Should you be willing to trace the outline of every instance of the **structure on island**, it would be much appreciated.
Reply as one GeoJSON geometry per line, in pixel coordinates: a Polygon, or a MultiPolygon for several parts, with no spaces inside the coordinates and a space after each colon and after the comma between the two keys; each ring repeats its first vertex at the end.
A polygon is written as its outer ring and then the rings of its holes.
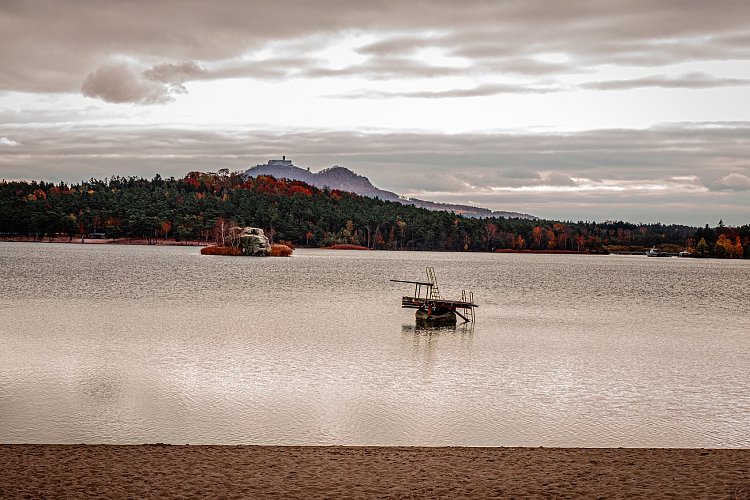
{"type": "Polygon", "coordinates": [[[229,236],[227,238],[230,245],[240,249],[242,255],[259,256],[267,256],[271,250],[271,245],[269,239],[265,236],[264,232],[261,228],[251,227],[231,227],[229,236]]]}
{"type": "Polygon", "coordinates": [[[207,246],[202,248],[200,253],[203,255],[246,256],[259,256],[288,257],[292,255],[293,251],[293,247],[290,242],[272,243],[261,228],[253,227],[239,227],[235,226],[227,229],[221,228],[217,237],[216,245],[207,246]]]}
{"type": "Polygon", "coordinates": [[[292,160],[287,160],[285,154],[281,160],[277,159],[271,159],[265,164],[261,164],[255,166],[257,167],[292,167],[293,165],[292,160]]]}
{"type": "Polygon", "coordinates": [[[415,315],[417,322],[456,324],[456,316],[460,317],[466,322],[475,322],[474,308],[479,307],[474,302],[473,292],[462,291],[461,300],[442,299],[434,269],[426,266],[427,281],[389,280],[393,282],[414,284],[414,296],[402,296],[402,308],[416,309],[415,315]]]}

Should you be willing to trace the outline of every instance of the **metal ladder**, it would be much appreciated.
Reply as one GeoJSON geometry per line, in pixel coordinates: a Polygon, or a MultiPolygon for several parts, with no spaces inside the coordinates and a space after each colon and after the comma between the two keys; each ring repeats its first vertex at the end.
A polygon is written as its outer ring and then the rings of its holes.
{"type": "MultiPolygon", "coordinates": [[[[475,323],[475,315],[473,307],[464,308],[464,315],[468,318],[471,323],[475,323]]],[[[474,302],[474,297],[473,292],[469,292],[468,297],[468,303],[473,304],[474,302]]],[[[467,295],[465,290],[462,290],[461,301],[463,302],[467,302],[467,295]]]]}
{"type": "Polygon", "coordinates": [[[441,298],[438,284],[435,272],[433,267],[428,266],[426,269],[428,280],[431,284],[430,293],[430,299],[439,299],[441,298]]]}

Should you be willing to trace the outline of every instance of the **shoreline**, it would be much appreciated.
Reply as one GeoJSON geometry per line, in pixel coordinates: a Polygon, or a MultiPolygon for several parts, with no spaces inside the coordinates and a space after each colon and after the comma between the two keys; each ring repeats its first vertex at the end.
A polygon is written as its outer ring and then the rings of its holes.
{"type": "Polygon", "coordinates": [[[4,464],[0,477],[0,498],[36,497],[67,498],[84,496],[106,498],[181,497],[273,498],[368,498],[379,497],[402,498],[573,497],[600,498],[651,498],[656,497],[749,499],[750,495],[750,449],[596,448],[519,448],[292,446],[146,445],[7,445],[0,445],[0,463],[4,464]]]}
{"type": "MultiPolygon", "coordinates": [[[[324,247],[319,247],[303,245],[295,245],[294,249],[348,250],[386,252],[422,252],[455,253],[518,254],[561,255],[581,255],[596,256],[613,255],[646,256],[647,250],[594,252],[590,251],[526,249],[519,250],[509,249],[496,249],[492,251],[463,251],[441,250],[407,250],[377,249],[354,245],[335,245],[324,247]]],[[[70,241],[68,237],[43,238],[35,240],[31,238],[0,236],[0,242],[19,243],[65,244],[126,245],[161,246],[178,246],[207,247],[215,244],[211,241],[188,240],[182,241],[177,241],[171,238],[154,240],[151,244],[145,238],[118,238],[114,239],[74,238],[70,241]]],[[[747,260],[742,258],[733,259],[714,257],[702,257],[701,260],[747,260]]],[[[661,255],[658,257],[679,257],[676,255],[661,255]]],[[[696,258],[691,256],[680,256],[680,258],[696,258]]]]}
{"type": "Polygon", "coordinates": [[[162,240],[164,239],[155,240],[149,244],[147,239],[141,238],[135,238],[131,239],[127,238],[107,239],[84,238],[83,240],[79,237],[74,238],[70,241],[68,237],[56,237],[52,239],[46,238],[36,240],[28,238],[10,237],[0,236],[0,242],[38,243],[51,244],[71,244],[75,245],[86,244],[96,244],[101,245],[105,244],[118,245],[134,245],[157,246],[208,246],[212,244],[211,242],[206,242],[194,240],[177,241],[173,239],[162,240]]]}
{"type": "MultiPolygon", "coordinates": [[[[195,240],[177,241],[171,238],[154,240],[151,244],[144,238],[126,238],[104,239],[84,238],[76,237],[71,240],[67,237],[60,237],[37,239],[18,237],[0,236],[0,242],[17,242],[34,243],[87,244],[137,245],[156,246],[196,246],[203,247],[215,245],[213,241],[203,241],[195,240]]],[[[513,253],[526,254],[552,254],[575,255],[608,255],[608,253],[599,252],[568,250],[548,250],[526,249],[521,250],[507,249],[498,249],[491,251],[468,251],[424,250],[445,253],[486,253],[509,254],[513,253]]],[[[301,245],[296,245],[295,248],[306,248],[328,250],[384,251],[389,252],[415,251],[419,252],[423,250],[409,250],[376,249],[358,245],[337,244],[324,247],[320,247],[301,245]]]]}

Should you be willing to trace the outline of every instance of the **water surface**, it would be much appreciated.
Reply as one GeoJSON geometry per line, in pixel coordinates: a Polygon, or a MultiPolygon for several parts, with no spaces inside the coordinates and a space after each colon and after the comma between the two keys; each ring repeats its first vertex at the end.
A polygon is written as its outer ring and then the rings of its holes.
{"type": "Polygon", "coordinates": [[[173,247],[0,243],[0,443],[199,443],[395,445],[750,447],[750,301],[747,296],[750,262],[625,256],[600,256],[297,250],[292,258],[238,258],[200,255],[196,247],[173,247]],[[390,283],[388,279],[422,279],[425,265],[435,266],[444,296],[458,298],[462,287],[473,290],[479,304],[476,325],[432,330],[416,328],[412,311],[400,309],[400,295],[411,292],[410,286],[390,283]]]}

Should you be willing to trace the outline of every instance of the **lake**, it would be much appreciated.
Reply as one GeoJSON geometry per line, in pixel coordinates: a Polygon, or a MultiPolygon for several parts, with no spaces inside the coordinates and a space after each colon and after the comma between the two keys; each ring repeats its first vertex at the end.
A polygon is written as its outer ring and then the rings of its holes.
{"type": "Polygon", "coordinates": [[[198,247],[0,243],[0,443],[163,443],[186,444],[543,446],[611,447],[750,447],[750,261],[609,256],[297,250],[292,258],[243,258],[200,255],[198,247]],[[426,265],[435,267],[443,297],[459,298],[463,288],[474,292],[478,305],[476,324],[436,329],[416,328],[413,310],[400,309],[400,298],[414,289],[389,279],[424,280],[426,265]]]}

